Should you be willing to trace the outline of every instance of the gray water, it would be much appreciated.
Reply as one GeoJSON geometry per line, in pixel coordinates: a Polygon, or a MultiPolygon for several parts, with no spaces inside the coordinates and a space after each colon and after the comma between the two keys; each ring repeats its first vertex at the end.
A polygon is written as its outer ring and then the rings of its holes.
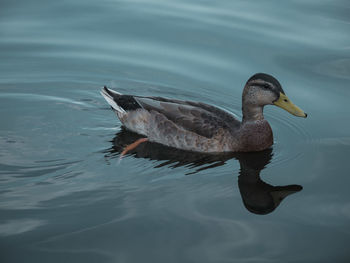
{"type": "Polygon", "coordinates": [[[350,4],[348,0],[302,1],[220,1],[120,0],[85,1],[1,0],[0,6],[0,258],[2,262],[349,262],[350,223],[349,164],[350,145],[349,100],[350,60],[350,4]],[[143,144],[119,161],[121,148],[139,137],[124,129],[99,93],[99,88],[105,85],[126,94],[160,96],[206,102],[224,108],[241,118],[241,93],[246,80],[256,72],[267,72],[278,78],[289,98],[309,114],[307,119],[297,118],[276,107],[267,106],[264,113],[274,132],[274,146],[262,153],[209,156],[188,153],[149,143],[143,144]]]}

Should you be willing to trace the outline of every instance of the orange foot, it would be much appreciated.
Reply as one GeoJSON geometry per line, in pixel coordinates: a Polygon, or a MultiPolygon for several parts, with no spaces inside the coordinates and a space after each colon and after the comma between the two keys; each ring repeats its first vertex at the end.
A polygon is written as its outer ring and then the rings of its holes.
{"type": "Polygon", "coordinates": [[[120,159],[124,157],[126,154],[128,152],[134,149],[140,144],[144,142],[148,141],[148,138],[141,138],[137,140],[131,144],[126,146],[123,150],[120,156],[120,159]]]}

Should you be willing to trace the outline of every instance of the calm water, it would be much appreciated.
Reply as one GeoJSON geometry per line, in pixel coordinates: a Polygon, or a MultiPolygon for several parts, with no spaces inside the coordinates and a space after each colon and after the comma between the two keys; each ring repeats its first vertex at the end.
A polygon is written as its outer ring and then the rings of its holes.
{"type": "Polygon", "coordinates": [[[0,9],[0,262],[345,262],[349,262],[350,222],[349,165],[350,143],[349,101],[350,61],[350,4],[348,0],[302,1],[223,1],[120,0],[86,1],[2,0],[0,9]],[[161,96],[207,102],[222,107],[241,117],[241,91],[246,80],[256,72],[270,73],[279,79],[289,97],[310,115],[307,119],[297,118],[276,107],[266,107],[265,115],[274,130],[275,142],[273,148],[261,153],[214,156],[191,154],[148,143],[144,144],[119,162],[119,151],[138,136],[124,130],[100,94],[99,87],[107,85],[124,93],[161,96]]]}

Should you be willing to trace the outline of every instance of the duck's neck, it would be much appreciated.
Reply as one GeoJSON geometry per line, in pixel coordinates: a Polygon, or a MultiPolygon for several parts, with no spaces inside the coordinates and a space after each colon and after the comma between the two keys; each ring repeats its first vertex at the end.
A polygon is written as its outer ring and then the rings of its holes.
{"type": "Polygon", "coordinates": [[[243,117],[242,122],[252,122],[260,120],[264,120],[263,111],[263,106],[246,103],[243,102],[242,113],[243,113],[243,117]]]}

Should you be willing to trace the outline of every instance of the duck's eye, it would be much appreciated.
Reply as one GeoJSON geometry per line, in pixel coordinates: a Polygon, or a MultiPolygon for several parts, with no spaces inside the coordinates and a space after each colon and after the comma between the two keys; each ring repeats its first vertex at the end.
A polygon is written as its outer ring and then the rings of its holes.
{"type": "Polygon", "coordinates": [[[284,99],[284,102],[288,102],[288,100],[286,99],[284,99]]]}

